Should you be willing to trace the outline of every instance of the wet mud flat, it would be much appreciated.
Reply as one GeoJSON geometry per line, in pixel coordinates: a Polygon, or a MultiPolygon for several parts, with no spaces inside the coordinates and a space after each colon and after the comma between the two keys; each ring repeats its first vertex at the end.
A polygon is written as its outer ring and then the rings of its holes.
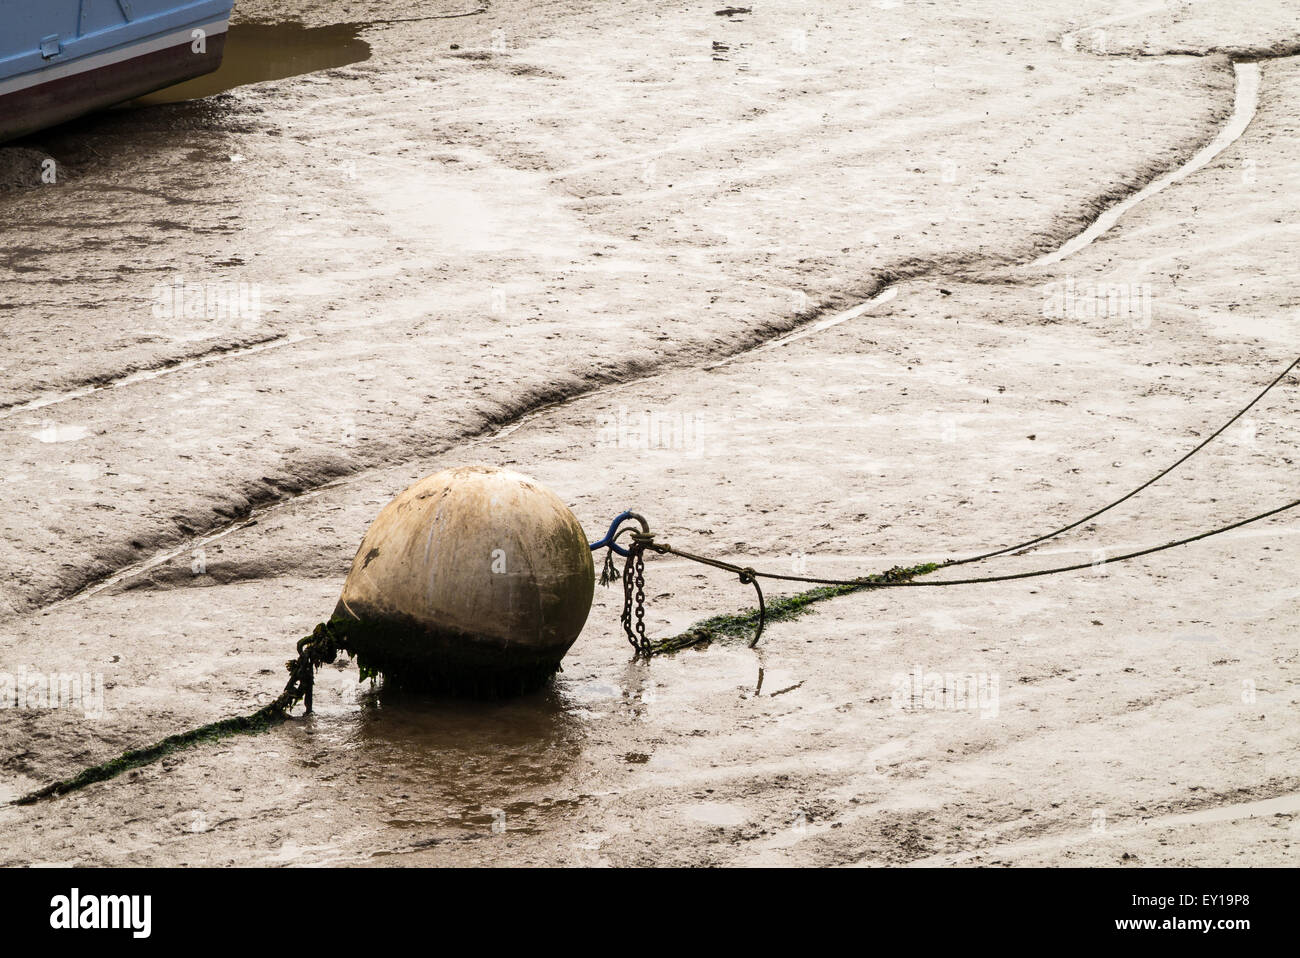
{"type": "MultiPolygon", "coordinates": [[[[1295,61],[1263,58],[1251,123],[1198,171],[1138,203],[1100,238],[1057,262],[1026,266],[1084,231],[1100,211],[1194,158],[1233,117],[1239,83],[1226,50],[1274,52],[1297,34],[1283,5],[1170,7],[1110,25],[1100,5],[1051,7],[1030,24],[1013,4],[991,4],[982,24],[957,13],[881,8],[870,26],[837,8],[718,18],[710,11],[495,4],[482,16],[356,30],[370,58],[189,101],[120,110],[0,151],[58,159],[66,178],[7,191],[1,311],[12,346],[5,373],[4,669],[104,674],[104,710],[7,709],[0,724],[0,782],[15,793],[166,733],[254,706],[277,691],[291,644],[331,609],[362,531],[408,481],[446,465],[486,461],[530,472],[566,499],[592,534],[631,504],[676,544],[755,565],[848,574],[1010,542],[1118,495],[1185,451],[1294,357],[1295,61]],[[152,307],[178,274],[202,287],[255,286],[262,310],[201,323],[152,307]],[[1114,316],[1112,286],[1145,306],[1114,316]],[[869,57],[850,53],[883,31],[890,39],[869,57]]],[[[647,663],[632,661],[618,626],[618,593],[599,589],[589,624],[550,689],[509,703],[436,702],[358,686],[354,669],[323,672],[316,714],[254,739],[233,738],[44,806],[2,809],[10,863],[1003,863],[1214,864],[1286,861],[1296,844],[1294,538],[1282,522],[1066,581],[845,597],[770,630],[757,650],[729,641],[647,663]],[[975,708],[933,707],[895,694],[913,674],[983,682],[975,708]]],[[[1163,540],[1266,507],[1288,490],[1297,396],[1288,383],[1249,422],[1125,509],[1031,554],[1004,559],[999,572],[1163,540]]],[[[647,563],[650,630],[663,636],[751,601],[731,578],[656,559],[647,563]]],[[[248,5],[241,16],[329,29],[325,8],[248,5]]]]}

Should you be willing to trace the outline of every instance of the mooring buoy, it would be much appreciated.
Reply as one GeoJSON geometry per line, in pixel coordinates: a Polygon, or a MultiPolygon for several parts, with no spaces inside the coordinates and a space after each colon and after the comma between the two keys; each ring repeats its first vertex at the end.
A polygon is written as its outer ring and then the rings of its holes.
{"type": "MultiPolygon", "coordinates": [[[[819,586],[785,598],[770,617],[785,619],[800,615],[808,605],[863,589],[957,587],[1024,580],[1095,568],[1093,561],[973,577],[922,578],[933,572],[1017,553],[1073,530],[1137,496],[1205,448],[1300,366],[1299,356],[1245,406],[1170,466],[1110,503],[1050,532],[963,558],[918,564],[845,579],[759,570],[658,542],[642,514],[626,510],[615,517],[603,539],[588,545],[578,520],[557,498],[533,480],[513,472],[481,466],[447,470],[415,483],[384,508],[363,539],[334,615],[297,642],[298,657],[286,663],[290,678],[280,695],[250,714],[231,716],[128,751],[12,800],[22,806],[101,782],[169,755],[178,749],[231,734],[261,732],[285,720],[299,701],[311,712],[314,673],[346,651],[356,656],[363,677],[381,674],[398,685],[477,693],[522,691],[549,678],[586,622],[594,590],[593,550],[608,549],[602,585],[619,579],[613,556],[624,556],[622,627],[639,657],[671,653],[755,626],[751,647],[758,642],[768,615],[759,578],[819,586]],[[652,642],[644,631],[644,553],[673,556],[734,574],[757,590],[758,608],[747,615],[715,617],[671,638],[652,642]],[[525,572],[515,581],[486,577],[520,575],[520,559],[525,572]],[[617,541],[630,532],[626,548],[617,541]]],[[[1141,558],[1211,538],[1299,508],[1300,499],[1175,540],[1106,557],[1110,564],[1141,558]]]]}
{"type": "Polygon", "coordinates": [[[588,618],[594,591],[594,569],[590,549],[578,519],[559,498],[529,476],[485,465],[450,468],[424,478],[400,493],[379,514],[363,537],[332,619],[346,629],[347,643],[364,675],[382,675],[387,686],[482,696],[517,694],[540,686],[555,672],[588,618]]]}

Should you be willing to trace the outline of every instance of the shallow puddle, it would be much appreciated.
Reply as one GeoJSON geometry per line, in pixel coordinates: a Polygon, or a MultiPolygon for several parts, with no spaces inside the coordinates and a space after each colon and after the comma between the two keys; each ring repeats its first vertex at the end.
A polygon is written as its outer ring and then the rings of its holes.
{"type": "Polygon", "coordinates": [[[749,811],[740,806],[726,803],[700,803],[684,806],[683,812],[688,819],[717,827],[727,827],[743,825],[750,817],[749,811]]]}
{"type": "Polygon", "coordinates": [[[371,54],[371,46],[357,35],[367,24],[353,23],[316,27],[291,22],[278,24],[232,24],[227,34],[221,68],[213,73],[169,87],[133,101],[138,104],[176,103],[210,96],[244,85],[302,75],[367,60],[371,54]]]}
{"type": "Polygon", "coordinates": [[[63,425],[46,422],[40,430],[29,434],[33,438],[43,443],[60,443],[77,441],[87,437],[90,433],[89,429],[83,426],[75,425],[63,425]]]}
{"type": "Polygon", "coordinates": [[[433,807],[499,806],[517,799],[520,794],[557,785],[569,772],[581,755],[586,731],[574,714],[574,705],[559,688],[551,687],[519,698],[496,701],[434,699],[384,690],[382,686],[363,696],[361,711],[350,722],[322,723],[319,739],[353,755],[368,778],[378,767],[386,770],[380,786],[395,793],[410,792],[410,811],[433,807]]]}

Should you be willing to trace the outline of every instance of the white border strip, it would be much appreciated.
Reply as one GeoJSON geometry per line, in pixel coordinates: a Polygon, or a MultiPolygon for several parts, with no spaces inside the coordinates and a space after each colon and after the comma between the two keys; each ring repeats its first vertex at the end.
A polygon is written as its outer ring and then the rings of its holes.
{"type": "Polygon", "coordinates": [[[191,42],[193,29],[201,29],[209,36],[225,33],[228,28],[228,17],[208,23],[189,26],[173,32],[102,53],[86,56],[26,73],[0,83],[0,96],[12,93],[82,73],[107,67],[125,61],[191,42]]]}

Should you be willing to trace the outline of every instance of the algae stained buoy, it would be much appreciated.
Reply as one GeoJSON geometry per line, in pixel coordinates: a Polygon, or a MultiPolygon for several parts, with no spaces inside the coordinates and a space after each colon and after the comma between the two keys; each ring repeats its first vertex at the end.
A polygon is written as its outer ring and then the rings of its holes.
{"type": "Polygon", "coordinates": [[[448,469],[425,478],[403,491],[381,511],[362,540],[333,617],[346,627],[347,643],[365,674],[382,673],[386,683],[400,687],[476,695],[513,694],[537,687],[553,674],[585,623],[594,592],[594,568],[586,537],[576,517],[560,499],[529,476],[483,465],[448,469]]]}

